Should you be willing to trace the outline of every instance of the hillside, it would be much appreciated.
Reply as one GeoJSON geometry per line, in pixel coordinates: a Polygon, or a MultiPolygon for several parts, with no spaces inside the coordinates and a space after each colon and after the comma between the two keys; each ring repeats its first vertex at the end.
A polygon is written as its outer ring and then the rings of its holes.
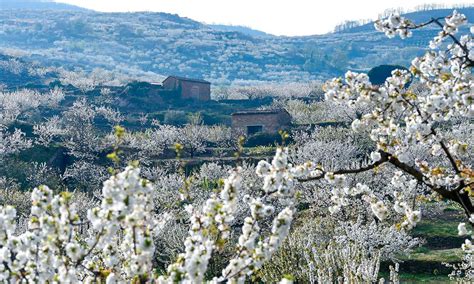
{"type": "Polygon", "coordinates": [[[258,37],[259,36],[271,36],[271,35],[264,32],[247,27],[244,26],[228,25],[211,24],[207,26],[209,26],[214,29],[219,31],[230,32],[238,32],[246,35],[258,37]]]}
{"type": "MultiPolygon", "coordinates": [[[[89,70],[100,68],[124,74],[139,76],[149,74],[165,75],[170,74],[205,78],[216,84],[227,84],[233,81],[305,81],[317,79],[323,79],[342,74],[346,69],[359,70],[367,70],[379,64],[390,64],[407,65],[414,56],[421,54],[436,31],[428,28],[417,32],[410,40],[389,39],[374,30],[372,23],[338,33],[317,36],[299,37],[280,37],[269,35],[261,36],[258,31],[254,32],[208,25],[176,15],[161,13],[101,13],[90,11],[78,11],[73,9],[68,11],[44,10],[4,10],[0,11],[0,53],[23,52],[25,60],[38,62],[50,66],[61,66],[68,69],[79,68],[89,70]]],[[[450,10],[434,10],[412,13],[416,20],[428,19],[435,15],[448,15],[450,10]]],[[[473,22],[474,16],[474,8],[459,9],[473,22]]]]}
{"type": "Polygon", "coordinates": [[[0,86],[5,85],[12,89],[28,86],[35,87],[33,86],[45,85],[57,79],[58,75],[56,71],[52,68],[46,68],[37,62],[29,62],[19,58],[0,54],[0,86]]]}

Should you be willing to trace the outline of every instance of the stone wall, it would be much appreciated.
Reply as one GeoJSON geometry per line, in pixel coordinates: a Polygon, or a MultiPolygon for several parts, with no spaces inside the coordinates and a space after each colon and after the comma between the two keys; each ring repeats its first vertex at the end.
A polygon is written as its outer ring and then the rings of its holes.
{"type": "Polygon", "coordinates": [[[262,132],[273,134],[277,133],[279,130],[286,129],[290,126],[291,122],[291,118],[289,114],[285,111],[281,111],[269,112],[262,111],[262,112],[255,111],[253,112],[246,112],[236,113],[232,115],[232,126],[234,129],[238,129],[248,134],[248,127],[255,126],[262,126],[262,132]]]}
{"type": "Polygon", "coordinates": [[[184,99],[190,99],[202,101],[208,101],[211,99],[210,96],[210,84],[203,83],[191,81],[180,81],[181,98],[184,99]]]}
{"type": "Polygon", "coordinates": [[[187,79],[183,79],[170,76],[164,82],[163,80],[163,85],[164,89],[169,90],[176,90],[179,95],[180,99],[189,99],[203,101],[208,101],[211,99],[210,94],[210,83],[202,82],[198,80],[187,79]]]}

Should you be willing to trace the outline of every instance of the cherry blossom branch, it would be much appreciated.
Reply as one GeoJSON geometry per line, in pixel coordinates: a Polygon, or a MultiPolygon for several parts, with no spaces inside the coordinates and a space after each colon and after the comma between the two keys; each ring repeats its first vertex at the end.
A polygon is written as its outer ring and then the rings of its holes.
{"type": "MultiPolygon", "coordinates": [[[[449,33],[446,34],[452,39],[454,43],[460,47],[464,52],[465,54],[465,58],[471,63],[467,66],[472,66],[473,62],[468,57],[470,52],[468,48],[459,41],[453,34],[449,33]]],[[[444,27],[444,26],[439,20],[441,19],[437,18],[439,19],[432,19],[432,22],[436,24],[443,29],[444,27]]]]}
{"type": "MultiPolygon", "coordinates": [[[[372,170],[376,168],[389,161],[390,155],[388,153],[381,151],[378,152],[381,154],[381,159],[378,161],[367,166],[355,169],[345,169],[337,170],[331,173],[335,175],[354,174],[360,173],[372,170]]],[[[321,170],[321,174],[317,176],[313,177],[303,178],[298,179],[299,182],[306,182],[320,180],[324,178],[326,173],[328,173],[328,172],[321,170]]]]}
{"type": "MultiPolygon", "coordinates": [[[[467,216],[469,216],[474,213],[474,207],[466,194],[459,194],[459,190],[449,190],[448,188],[444,187],[435,186],[427,182],[426,183],[426,178],[422,172],[411,166],[401,161],[391,154],[380,150],[378,152],[381,156],[380,160],[364,167],[353,169],[342,169],[331,172],[334,175],[356,174],[366,172],[374,169],[388,162],[397,168],[410,175],[416,179],[419,182],[430,188],[444,198],[454,201],[462,206],[467,216]]],[[[315,181],[323,179],[328,172],[320,170],[321,174],[315,177],[301,178],[297,180],[302,183],[306,182],[315,181]]],[[[464,184],[461,188],[465,188],[464,184]]]]}

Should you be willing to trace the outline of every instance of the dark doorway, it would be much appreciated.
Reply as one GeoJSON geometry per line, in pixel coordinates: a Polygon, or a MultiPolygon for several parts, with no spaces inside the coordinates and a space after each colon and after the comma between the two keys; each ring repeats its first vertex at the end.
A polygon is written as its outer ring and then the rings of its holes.
{"type": "Polygon", "coordinates": [[[248,135],[252,135],[263,131],[263,126],[259,125],[257,126],[247,126],[247,133],[248,135]]]}

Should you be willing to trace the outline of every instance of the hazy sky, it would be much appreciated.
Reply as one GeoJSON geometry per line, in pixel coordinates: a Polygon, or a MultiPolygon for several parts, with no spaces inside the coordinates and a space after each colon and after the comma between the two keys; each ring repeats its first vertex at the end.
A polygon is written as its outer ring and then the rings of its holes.
{"type": "Polygon", "coordinates": [[[174,13],[196,20],[207,23],[242,25],[277,35],[306,35],[326,33],[332,30],[334,26],[346,20],[373,19],[387,8],[411,8],[425,3],[444,4],[472,3],[474,0],[464,2],[448,0],[325,0],[199,0],[57,0],[57,2],[65,2],[100,11],[150,11],[174,13]]]}

